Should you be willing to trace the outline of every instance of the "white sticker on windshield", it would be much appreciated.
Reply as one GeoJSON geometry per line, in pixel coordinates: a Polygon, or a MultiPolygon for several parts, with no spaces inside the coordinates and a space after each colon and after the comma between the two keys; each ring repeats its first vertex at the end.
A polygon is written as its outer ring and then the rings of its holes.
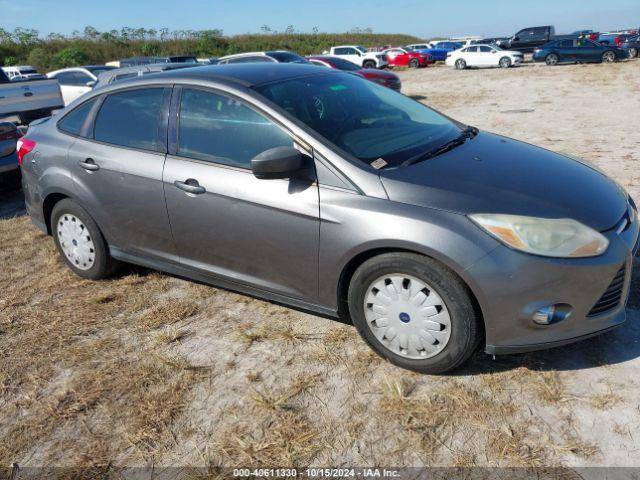
{"type": "Polygon", "coordinates": [[[378,159],[370,163],[371,166],[376,169],[380,169],[386,166],[387,164],[387,162],[382,158],[378,158],[378,159]]]}

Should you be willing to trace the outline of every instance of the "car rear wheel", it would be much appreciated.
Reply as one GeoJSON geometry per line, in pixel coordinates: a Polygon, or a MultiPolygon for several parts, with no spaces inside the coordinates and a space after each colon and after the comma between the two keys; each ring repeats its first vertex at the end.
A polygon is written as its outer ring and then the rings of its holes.
{"type": "Polygon", "coordinates": [[[371,60],[368,60],[363,63],[363,68],[370,68],[368,69],[376,68],[376,64],[375,62],[371,60]]]}
{"type": "Polygon", "coordinates": [[[98,226],[88,213],[74,201],[70,199],[66,199],[57,203],[53,209],[51,216],[51,228],[55,244],[62,258],[72,271],[81,277],[91,279],[100,279],[109,276],[117,266],[117,262],[110,256],[107,244],[98,226]]]}
{"type": "Polygon", "coordinates": [[[463,70],[465,69],[467,65],[465,60],[463,59],[458,59],[455,63],[455,68],[459,70],[463,70]]]}
{"type": "Polygon", "coordinates": [[[499,62],[499,66],[502,68],[510,68],[512,64],[511,59],[507,57],[502,57],[499,62]]]}
{"type": "Polygon", "coordinates": [[[629,48],[628,52],[629,56],[629,58],[636,58],[638,54],[638,50],[637,49],[632,47],[633,48],[629,48]]]}
{"type": "Polygon", "coordinates": [[[355,272],[349,286],[348,303],[350,316],[360,335],[380,356],[401,367],[424,373],[440,373],[454,369],[466,361],[476,348],[481,337],[479,323],[469,291],[457,275],[435,260],[419,255],[399,252],[380,255],[363,263],[355,272]]]}
{"type": "Polygon", "coordinates": [[[559,58],[557,54],[553,54],[554,53],[547,55],[547,57],[545,59],[545,63],[550,66],[554,66],[558,64],[559,60],[559,58]]]}
{"type": "Polygon", "coordinates": [[[602,58],[602,62],[605,63],[611,63],[615,62],[616,58],[615,52],[611,51],[607,51],[603,53],[602,58]]]}
{"type": "Polygon", "coordinates": [[[410,68],[418,68],[419,66],[419,60],[415,58],[410,60],[409,65],[410,68]]]}

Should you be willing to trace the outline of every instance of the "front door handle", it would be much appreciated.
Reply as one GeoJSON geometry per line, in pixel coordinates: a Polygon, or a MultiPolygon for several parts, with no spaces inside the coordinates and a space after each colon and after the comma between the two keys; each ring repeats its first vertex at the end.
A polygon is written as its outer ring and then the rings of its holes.
{"type": "Polygon", "coordinates": [[[176,187],[188,193],[195,194],[202,194],[206,192],[205,188],[201,186],[197,180],[191,178],[183,182],[179,181],[175,181],[174,184],[176,187]]]}
{"type": "Polygon", "coordinates": [[[100,167],[95,162],[92,158],[87,158],[84,160],[82,160],[78,162],[81,167],[88,171],[95,171],[99,170],[100,167]]]}

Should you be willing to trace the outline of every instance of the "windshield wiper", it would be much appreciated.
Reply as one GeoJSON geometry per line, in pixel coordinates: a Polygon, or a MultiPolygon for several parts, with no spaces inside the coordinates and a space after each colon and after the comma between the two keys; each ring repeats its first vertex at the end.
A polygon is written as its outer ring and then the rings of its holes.
{"type": "Polygon", "coordinates": [[[419,154],[404,161],[400,166],[408,166],[437,156],[447,152],[465,143],[467,139],[472,139],[480,132],[476,127],[469,126],[462,130],[459,136],[434,149],[419,154]]]}

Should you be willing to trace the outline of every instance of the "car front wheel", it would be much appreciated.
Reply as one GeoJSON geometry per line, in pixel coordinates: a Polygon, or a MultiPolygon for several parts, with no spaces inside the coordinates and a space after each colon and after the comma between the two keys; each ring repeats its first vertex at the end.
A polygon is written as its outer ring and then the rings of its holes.
{"type": "Polygon", "coordinates": [[[51,216],[51,229],[55,244],[62,258],[69,268],[80,277],[91,279],[100,279],[109,276],[115,269],[117,262],[110,256],[107,244],[98,226],[88,213],[74,201],[70,199],[64,199],[54,206],[51,216]]]}
{"type": "Polygon", "coordinates": [[[350,316],[360,335],[380,356],[401,367],[424,373],[441,373],[454,369],[466,361],[476,348],[481,337],[479,323],[469,291],[457,275],[435,260],[417,254],[399,253],[390,253],[375,257],[363,263],[354,274],[349,287],[348,302],[350,316]]]}
{"type": "Polygon", "coordinates": [[[502,57],[504,58],[500,59],[499,66],[502,68],[510,68],[512,64],[511,59],[507,57],[502,57]]]}

